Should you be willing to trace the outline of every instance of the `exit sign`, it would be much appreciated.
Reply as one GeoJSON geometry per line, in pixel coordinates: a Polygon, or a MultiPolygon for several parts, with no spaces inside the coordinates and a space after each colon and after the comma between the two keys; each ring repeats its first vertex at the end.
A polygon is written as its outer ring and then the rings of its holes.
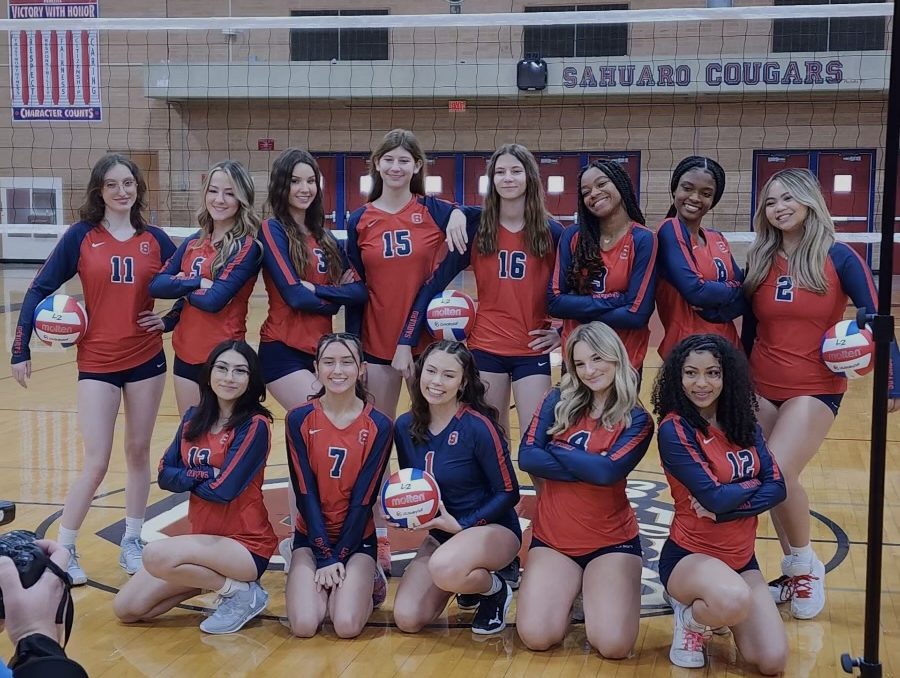
{"type": "Polygon", "coordinates": [[[462,112],[466,111],[466,100],[449,100],[448,104],[448,108],[449,112],[462,112]]]}
{"type": "Polygon", "coordinates": [[[258,138],[258,151],[275,151],[275,140],[272,138],[258,138]]]}

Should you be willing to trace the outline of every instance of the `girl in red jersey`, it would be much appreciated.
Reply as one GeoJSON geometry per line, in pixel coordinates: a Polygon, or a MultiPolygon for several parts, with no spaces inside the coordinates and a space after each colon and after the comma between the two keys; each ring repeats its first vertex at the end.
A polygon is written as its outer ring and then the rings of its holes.
{"type": "MultiPolygon", "coordinates": [[[[402,378],[412,378],[414,366],[412,358],[423,350],[428,342],[425,338],[414,348],[398,345],[408,315],[417,294],[446,253],[445,237],[449,222],[465,228],[465,216],[448,202],[425,195],[426,156],[413,132],[397,129],[388,133],[372,155],[370,173],[372,184],[368,204],[354,212],[349,219],[346,244],[349,260],[366,285],[369,301],[363,306],[349,306],[347,314],[347,330],[361,337],[368,374],[367,385],[377,408],[391,417],[395,417],[402,378]]],[[[390,572],[390,554],[386,527],[379,526],[379,561],[386,571],[390,572]]]]}
{"type": "MultiPolygon", "coordinates": [[[[304,150],[290,148],[281,153],[272,166],[267,200],[273,215],[262,223],[259,236],[263,247],[263,277],[269,301],[269,311],[260,331],[261,338],[259,353],[267,388],[280,405],[289,411],[303,404],[316,392],[315,351],[319,339],[332,331],[332,319],[343,304],[363,304],[367,298],[366,287],[353,270],[331,232],[326,229],[319,166],[313,157],[304,150]]],[[[281,541],[279,550],[285,561],[285,570],[289,570],[292,538],[281,541]]],[[[291,525],[296,521],[296,502],[293,495],[290,499],[291,525]]]]}
{"type": "Polygon", "coordinates": [[[84,466],[68,493],[60,522],[58,541],[71,552],[68,570],[76,586],[88,580],[75,551],[76,537],[96,491],[107,472],[119,407],[124,396],[126,427],[126,529],[121,545],[120,564],[130,575],[140,569],[143,544],[140,535],[149,493],[150,471],[149,446],[165,382],[166,361],[160,333],[171,330],[177,321],[177,310],[162,318],[153,311],[154,303],[148,289],[151,280],[176,249],[163,230],[147,224],[142,214],[147,187],[138,166],[122,155],[109,154],[94,165],[80,212],[81,220],[66,231],[34,279],[22,303],[12,350],[12,375],[23,388],[31,374],[30,344],[35,306],[77,274],[81,282],[89,324],[77,348],[78,379],[77,400],[79,427],[84,445],[84,466]]]}
{"type": "Polygon", "coordinates": [[[254,207],[254,186],[245,168],[238,162],[227,160],[214,165],[208,172],[202,191],[203,205],[197,213],[200,230],[185,240],[150,285],[150,293],[157,298],[184,298],[186,302],[179,322],[173,334],[175,395],[179,413],[183,416],[188,408],[197,404],[200,397],[199,372],[211,349],[225,339],[239,340],[245,337],[248,302],[257,278],[262,252],[255,238],[259,228],[259,218],[254,207]]]}
{"type": "Polygon", "coordinates": [[[733,319],[744,314],[747,306],[741,287],[744,275],[734,260],[727,241],[721,233],[702,226],[702,221],[708,212],[719,203],[725,188],[725,172],[713,159],[697,156],[689,156],[681,161],[673,172],[671,183],[673,205],[657,232],[659,247],[659,277],[656,293],[657,307],[665,334],[658,352],[664,359],[678,342],[690,335],[712,333],[724,336],[735,345],[739,345],[739,338],[733,319]]]}
{"type": "Polygon", "coordinates": [[[674,610],[675,622],[670,659],[677,666],[696,669],[705,665],[704,645],[713,628],[730,627],[741,656],[762,674],[775,675],[784,671],[788,649],[783,623],[762,576],[754,552],[758,516],[785,499],[785,483],[754,417],[756,403],[745,356],[722,336],[706,334],[689,337],[672,349],[654,384],[653,406],[661,420],[658,435],[659,451],[675,504],[674,520],[659,559],[659,574],[674,610]]]}
{"type": "Polygon", "coordinates": [[[653,312],[656,275],[657,242],[654,233],[644,226],[644,217],[638,205],[631,181],[621,166],[612,161],[598,160],[583,169],[579,177],[578,223],[566,229],[560,239],[556,264],[548,291],[548,306],[552,316],[563,319],[563,342],[573,329],[582,323],[599,320],[616,330],[626,347],[631,363],[640,373],[649,341],[649,319],[653,312]]]}
{"type": "Polygon", "coordinates": [[[228,340],[215,347],[201,369],[200,403],[186,411],[175,437],[159,464],[159,487],[174,492],[190,492],[188,515],[192,532],[152,542],[145,549],[144,568],[114,597],[114,613],[125,623],[151,620],[205,590],[214,590],[220,595],[216,611],[199,625],[202,631],[212,634],[234,633],[265,609],[269,594],[258,584],[277,542],[263,499],[264,470],[271,443],[271,414],[262,404],[266,394],[257,355],[246,342],[228,340]]]}
{"type": "Polygon", "coordinates": [[[286,426],[291,478],[297,500],[298,517],[295,523],[292,560],[286,586],[287,614],[292,634],[302,637],[313,637],[327,614],[340,638],[353,638],[361,633],[373,609],[384,601],[387,583],[382,572],[377,578],[377,547],[372,507],[377,498],[381,480],[388,463],[392,441],[392,421],[367,402],[368,396],[364,384],[366,364],[362,362],[362,346],[353,334],[325,334],[318,343],[315,362],[317,378],[323,387],[311,401],[287,413],[286,426]]]}
{"type": "MultiPolygon", "coordinates": [[[[760,403],[759,418],[770,447],[784,473],[788,499],[772,512],[783,550],[782,577],[771,584],[779,602],[790,600],[792,616],[802,619],[814,618],[825,607],[824,566],[811,547],[809,501],[799,477],[821,445],[834,421],[848,380],[828,370],[821,358],[821,341],[827,330],[844,317],[848,301],[872,314],[876,312],[876,292],[869,268],[847,244],[836,242],[834,225],[815,177],[807,170],[789,169],[777,173],[764,185],[754,220],[755,239],[749,252],[744,287],[753,311],[744,318],[743,339],[760,403]]],[[[900,357],[893,342],[890,412],[897,408],[900,386],[896,373],[900,357]]]]}
{"type": "Polygon", "coordinates": [[[535,414],[519,450],[519,468],[543,479],[539,489],[532,539],[518,600],[517,631],[524,644],[532,650],[545,650],[562,641],[569,627],[570,609],[582,590],[587,640],[606,658],[625,658],[631,653],[640,627],[642,552],[636,516],[626,495],[626,478],[647,451],[653,434],[653,421],[638,402],[638,377],[617,334],[599,321],[577,327],[567,341],[565,352],[566,372],[560,386],[549,391],[535,414]]]}

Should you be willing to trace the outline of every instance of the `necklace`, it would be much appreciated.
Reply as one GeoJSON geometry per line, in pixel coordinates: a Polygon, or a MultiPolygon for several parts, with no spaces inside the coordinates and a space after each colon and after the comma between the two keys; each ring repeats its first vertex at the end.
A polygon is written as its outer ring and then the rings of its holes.
{"type": "Polygon", "coordinates": [[[621,238],[628,229],[628,225],[626,227],[614,233],[607,235],[601,234],[600,241],[602,247],[606,247],[610,245],[614,242],[621,238]]]}

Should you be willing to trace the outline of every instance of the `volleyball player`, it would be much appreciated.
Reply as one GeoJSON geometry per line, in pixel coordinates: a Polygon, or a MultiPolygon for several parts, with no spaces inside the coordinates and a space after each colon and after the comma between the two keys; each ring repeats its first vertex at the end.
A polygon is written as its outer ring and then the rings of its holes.
{"type": "Polygon", "coordinates": [[[202,631],[212,634],[234,633],[265,609],[269,594],[258,584],[277,542],[263,498],[264,471],[271,444],[271,414],[262,404],[266,394],[257,355],[243,340],[226,340],[214,348],[200,371],[200,402],[186,412],[174,439],[159,464],[159,487],[172,492],[190,492],[188,511],[190,533],[153,542],[145,548],[144,567],[114,598],[114,613],[125,623],[151,620],[207,589],[220,594],[216,611],[199,625],[202,631]]]}
{"type": "Polygon", "coordinates": [[[38,304],[76,274],[80,277],[89,324],[77,348],[78,381],[77,398],[79,428],[84,446],[84,466],[68,492],[61,518],[57,541],[70,551],[68,570],[75,586],[88,581],[75,549],[76,539],[95,493],[107,472],[120,401],[125,402],[126,525],[120,551],[120,564],[130,575],[141,568],[142,547],[141,531],[149,493],[150,481],[149,446],[164,386],[166,362],[160,333],[171,330],[177,320],[177,310],[162,318],[153,311],[153,301],[148,289],[151,280],[176,249],[163,230],[147,224],[143,216],[147,186],[138,166],[125,156],[110,153],[99,160],[92,169],[79,221],[67,229],[32,282],[22,302],[12,350],[12,376],[24,388],[31,375],[30,341],[33,330],[33,315],[38,304]]]}
{"type": "MultiPolygon", "coordinates": [[[[319,166],[313,157],[304,150],[289,148],[279,155],[272,166],[267,201],[273,216],[262,223],[259,236],[263,247],[263,277],[269,301],[268,313],[260,331],[259,354],[267,389],[287,412],[302,405],[316,392],[315,351],[319,338],[332,331],[332,319],[343,304],[363,304],[367,298],[366,288],[352,269],[332,233],[326,229],[319,166]]],[[[289,537],[278,546],[285,563],[285,571],[289,570],[293,538],[289,537]]],[[[290,496],[290,513],[292,526],[296,518],[296,500],[290,496]]]]}
{"type": "Polygon", "coordinates": [[[416,632],[437,619],[454,593],[481,595],[471,628],[476,635],[502,632],[513,593],[507,582],[493,572],[509,564],[520,548],[521,532],[515,508],[520,496],[505,434],[498,422],[496,409],[486,404],[483,384],[470,351],[460,342],[442,341],[431,344],[417,361],[411,410],[397,418],[394,438],[401,468],[416,468],[431,472],[441,491],[442,504],[438,516],[415,529],[428,531],[428,535],[404,573],[394,601],[394,621],[403,632],[416,632]]]}
{"type": "Polygon", "coordinates": [[[665,333],[659,347],[659,353],[664,359],[675,345],[689,335],[710,333],[724,336],[736,346],[740,343],[734,320],[746,311],[747,305],[741,286],[743,274],[733,258],[727,240],[720,232],[702,226],[703,219],[719,202],[725,190],[725,173],[722,167],[712,159],[699,156],[690,156],[683,159],[673,171],[670,188],[674,203],[657,231],[659,246],[659,277],[656,292],[657,309],[665,333]]]}
{"type": "Polygon", "coordinates": [[[340,638],[353,638],[361,633],[375,605],[380,605],[386,595],[387,580],[381,572],[376,592],[373,588],[377,571],[377,545],[372,508],[380,490],[380,480],[387,466],[392,444],[392,424],[390,419],[370,405],[364,383],[366,366],[362,361],[362,347],[354,334],[325,334],[318,343],[315,360],[316,374],[322,388],[311,401],[289,412],[286,423],[291,480],[297,500],[298,517],[294,527],[293,553],[286,588],[287,614],[292,634],[302,637],[313,637],[327,614],[340,638]]]}
{"type": "Polygon", "coordinates": [[[559,240],[556,263],[548,293],[548,304],[551,315],[563,319],[563,342],[576,326],[598,319],[616,330],[625,345],[632,365],[640,373],[649,341],[650,332],[648,324],[654,308],[657,244],[655,234],[644,226],[644,217],[638,205],[631,180],[621,166],[612,161],[597,160],[583,169],[579,176],[578,223],[566,229],[559,240]]]}
{"type": "Polygon", "coordinates": [[[673,605],[675,621],[670,660],[679,667],[694,668],[705,666],[704,646],[712,628],[731,627],[739,653],[762,674],[773,675],[783,672],[787,658],[787,639],[781,618],[771,598],[754,552],[758,516],[785,499],[785,483],[754,417],[756,402],[744,354],[721,335],[693,335],[672,348],[654,385],[653,406],[661,419],[658,440],[661,459],[675,503],[675,518],[659,559],[659,575],[673,605]]]}
{"type": "MultiPolygon", "coordinates": [[[[744,287],[753,311],[744,318],[742,339],[750,356],[750,370],[760,399],[759,419],[771,450],[784,473],[788,499],[772,511],[784,554],[781,566],[783,578],[773,582],[774,593],[781,600],[790,599],[792,616],[805,620],[817,616],[825,605],[824,566],[811,547],[809,499],[800,482],[800,474],[822,444],[834,420],[847,387],[847,378],[829,371],[820,356],[822,337],[845,313],[849,296],[855,307],[876,313],[876,292],[869,268],[847,244],[836,242],[834,226],[815,177],[808,170],[788,169],[777,173],[764,185],[754,220],[755,239],[749,251],[744,287]]],[[[900,357],[893,343],[890,411],[895,411],[900,395],[900,384],[895,373],[900,357]]]]}
{"type": "MultiPolygon", "coordinates": [[[[398,344],[406,320],[416,295],[446,253],[445,232],[449,223],[455,221],[465,227],[465,216],[448,202],[425,195],[426,156],[413,132],[397,129],[388,133],[371,157],[369,202],[351,215],[347,227],[347,253],[353,267],[365,283],[369,301],[363,306],[348,306],[346,321],[347,330],[361,337],[367,369],[367,384],[377,408],[391,418],[395,417],[402,378],[410,379],[413,374],[413,356],[419,354],[428,342],[425,338],[413,349],[398,344]]],[[[386,527],[378,526],[379,561],[386,572],[390,572],[390,551],[386,527]]]]}
{"type": "Polygon", "coordinates": [[[568,630],[571,606],[582,591],[587,640],[606,658],[625,658],[631,653],[638,635],[641,603],[642,552],[636,516],[626,495],[626,478],[648,450],[653,432],[653,421],[638,402],[638,377],[617,334],[599,321],[577,326],[568,339],[565,350],[566,372],[559,387],[549,391],[535,414],[519,450],[519,468],[544,480],[539,487],[528,561],[518,598],[517,631],[524,644],[531,650],[545,650],[562,641],[568,630]]]}
{"type": "Polygon", "coordinates": [[[197,233],[185,239],[150,285],[150,293],[157,298],[184,298],[186,302],[173,335],[175,396],[179,414],[183,416],[188,408],[199,403],[200,394],[199,373],[211,349],[226,339],[241,340],[245,337],[248,302],[257,278],[262,254],[256,235],[259,229],[259,218],[254,207],[254,186],[245,168],[239,162],[227,160],[210,167],[202,189],[202,205],[196,216],[200,227],[197,233]]]}

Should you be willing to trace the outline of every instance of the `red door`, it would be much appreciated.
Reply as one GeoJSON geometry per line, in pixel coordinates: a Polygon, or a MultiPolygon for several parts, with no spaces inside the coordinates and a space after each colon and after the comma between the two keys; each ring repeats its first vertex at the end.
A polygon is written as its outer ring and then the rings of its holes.
{"type": "Polygon", "coordinates": [[[325,214],[325,222],[326,228],[335,228],[336,220],[336,212],[337,198],[336,194],[337,184],[337,158],[334,156],[318,156],[316,160],[320,168],[322,184],[320,188],[322,192],[323,207],[325,214]]]}
{"type": "MultiPolygon", "coordinates": [[[[873,179],[872,172],[873,159],[871,152],[854,152],[829,151],[818,153],[818,177],[825,201],[838,232],[864,233],[871,231],[870,194],[873,179]]],[[[861,243],[850,244],[862,257],[867,258],[868,247],[861,243]]]]}
{"type": "Polygon", "coordinates": [[[464,164],[463,204],[471,206],[481,206],[488,187],[487,166],[490,158],[486,156],[466,155],[463,160],[464,164]]]}
{"type": "Polygon", "coordinates": [[[456,160],[455,156],[436,156],[428,158],[425,190],[427,195],[431,195],[452,202],[456,202],[456,160]]]}
{"type": "Polygon", "coordinates": [[[631,152],[609,152],[593,153],[589,155],[589,163],[598,160],[611,160],[621,165],[628,175],[634,188],[637,199],[640,200],[640,151],[633,151],[631,152]]]}
{"type": "Polygon", "coordinates": [[[756,208],[759,202],[759,195],[764,185],[776,172],[789,168],[795,168],[810,169],[810,152],[758,152],[755,157],[754,167],[755,193],[753,197],[753,212],[751,216],[751,227],[756,208]]]}
{"type": "Polygon", "coordinates": [[[345,216],[347,217],[357,209],[365,204],[368,200],[368,194],[371,187],[369,176],[369,160],[367,156],[353,156],[349,155],[345,157],[344,192],[344,202],[345,216]]]}
{"type": "Polygon", "coordinates": [[[577,199],[578,191],[577,180],[581,165],[580,157],[576,155],[565,155],[540,153],[535,155],[539,165],[539,170],[546,196],[546,207],[551,216],[566,225],[574,221],[577,210],[577,199]]]}

